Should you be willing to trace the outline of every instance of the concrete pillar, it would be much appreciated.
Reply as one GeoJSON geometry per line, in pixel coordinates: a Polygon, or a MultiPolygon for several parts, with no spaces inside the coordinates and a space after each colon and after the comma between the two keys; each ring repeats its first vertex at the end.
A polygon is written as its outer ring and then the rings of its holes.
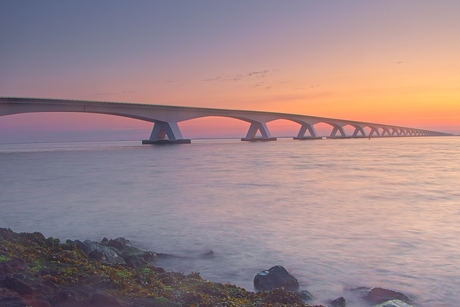
{"type": "Polygon", "coordinates": [[[313,125],[306,123],[302,123],[302,124],[298,133],[297,137],[295,137],[292,139],[299,140],[315,139],[319,139],[319,138],[313,125]],[[305,133],[308,131],[311,137],[305,136],[305,133]]]}
{"type": "Polygon", "coordinates": [[[335,124],[333,124],[333,128],[334,127],[330,135],[330,138],[342,138],[346,138],[347,136],[342,126],[335,124]],[[340,134],[340,136],[338,137],[336,135],[338,131],[340,134]]]}
{"type": "Polygon", "coordinates": [[[270,133],[266,124],[267,123],[259,122],[251,122],[249,129],[245,138],[241,138],[241,141],[276,141],[276,138],[272,137],[270,133]],[[256,135],[259,130],[262,136],[263,137],[256,137],[256,135]]]}
{"type": "Polygon", "coordinates": [[[156,121],[153,128],[149,140],[143,140],[141,144],[180,144],[191,143],[191,139],[185,139],[183,138],[177,122],[170,122],[156,121]]]}
{"type": "Polygon", "coordinates": [[[381,136],[385,136],[385,133],[387,136],[391,136],[389,129],[390,128],[384,127],[382,127],[383,132],[382,132],[381,136]]]}
{"type": "Polygon", "coordinates": [[[369,126],[369,127],[371,130],[369,134],[369,137],[373,136],[375,134],[376,136],[380,136],[380,133],[377,128],[373,126],[369,126]]]}
{"type": "Polygon", "coordinates": [[[362,137],[365,137],[366,135],[364,130],[363,127],[356,125],[351,125],[356,128],[355,129],[355,130],[352,136],[353,137],[358,137],[358,134],[361,134],[362,137]]]}

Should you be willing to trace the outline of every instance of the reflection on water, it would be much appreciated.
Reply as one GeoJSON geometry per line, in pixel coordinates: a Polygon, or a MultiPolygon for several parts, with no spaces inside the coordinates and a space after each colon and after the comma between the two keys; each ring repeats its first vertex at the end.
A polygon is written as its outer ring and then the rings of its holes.
{"type": "Polygon", "coordinates": [[[176,271],[200,271],[202,276],[215,281],[236,283],[251,290],[254,273],[277,264],[283,265],[297,277],[300,283],[322,301],[345,295],[352,304],[354,299],[345,292],[345,288],[363,286],[382,286],[405,292],[416,297],[421,306],[451,306],[460,299],[457,289],[460,279],[460,247],[458,243],[460,216],[459,198],[460,166],[458,162],[460,139],[453,137],[421,138],[398,138],[302,141],[282,140],[257,144],[228,140],[194,141],[192,145],[166,146],[143,146],[136,142],[78,143],[0,145],[0,227],[9,227],[16,231],[41,231],[47,236],[56,236],[60,238],[100,240],[104,237],[124,236],[144,248],[186,257],[178,260],[161,260],[161,265],[176,271]],[[199,255],[211,248],[216,254],[211,258],[204,258],[199,255]]]}

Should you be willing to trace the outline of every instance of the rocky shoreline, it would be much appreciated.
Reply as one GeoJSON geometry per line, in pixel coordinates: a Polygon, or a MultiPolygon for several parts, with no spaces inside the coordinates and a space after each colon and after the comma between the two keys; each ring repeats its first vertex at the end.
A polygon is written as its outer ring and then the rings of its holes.
{"type": "MultiPolygon", "coordinates": [[[[0,307],[119,307],[134,306],[143,307],[214,306],[309,306],[307,302],[314,299],[313,295],[306,290],[300,291],[297,279],[281,266],[275,266],[265,271],[255,272],[254,285],[258,292],[251,292],[234,285],[217,283],[202,279],[196,271],[186,275],[178,272],[167,272],[162,268],[154,265],[156,259],[161,256],[152,251],[145,251],[132,246],[131,242],[123,238],[110,239],[104,238],[101,242],[70,240],[64,242],[52,237],[46,238],[40,233],[15,233],[10,229],[0,228],[0,307]]],[[[365,305],[376,307],[410,307],[413,301],[405,294],[391,290],[379,288],[357,288],[349,290],[359,292],[365,305]]],[[[341,297],[328,301],[326,306],[337,307],[346,307],[345,298],[341,297]]]]}

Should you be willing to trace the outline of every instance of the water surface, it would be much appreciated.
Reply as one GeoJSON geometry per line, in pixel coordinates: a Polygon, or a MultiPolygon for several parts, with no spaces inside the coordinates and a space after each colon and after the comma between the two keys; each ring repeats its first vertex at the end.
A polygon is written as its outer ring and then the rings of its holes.
{"type": "Polygon", "coordinates": [[[278,264],[285,266],[299,280],[302,289],[307,289],[317,297],[319,303],[342,296],[346,297],[348,306],[361,306],[345,289],[362,286],[391,288],[415,297],[419,306],[455,306],[460,299],[458,288],[460,284],[460,189],[460,137],[416,137],[399,138],[299,141],[280,139],[276,142],[250,143],[233,140],[194,140],[191,145],[163,146],[140,145],[136,142],[2,144],[0,148],[0,227],[9,227],[16,231],[35,231],[63,239],[90,239],[99,241],[104,238],[126,237],[142,248],[187,257],[182,260],[160,262],[166,269],[184,272],[199,271],[204,278],[220,282],[231,282],[253,291],[252,279],[257,272],[278,264]],[[200,254],[210,249],[215,252],[214,258],[201,258],[200,254]]]}

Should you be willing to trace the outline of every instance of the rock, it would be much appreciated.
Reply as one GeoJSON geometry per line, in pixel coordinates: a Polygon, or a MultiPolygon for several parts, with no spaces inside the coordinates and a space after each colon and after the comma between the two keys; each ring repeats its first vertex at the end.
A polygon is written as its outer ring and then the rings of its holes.
{"type": "Polygon", "coordinates": [[[153,262],[156,258],[158,256],[154,253],[149,251],[143,251],[137,248],[128,246],[126,246],[123,250],[122,256],[126,263],[131,267],[136,269],[141,268],[143,268],[148,265],[149,262],[153,262]]]}
{"type": "Polygon", "coordinates": [[[4,297],[0,298],[0,306],[3,307],[10,307],[23,306],[27,306],[27,302],[24,298],[15,296],[11,296],[9,297],[4,297]]]}
{"type": "Polygon", "coordinates": [[[26,263],[24,259],[20,258],[17,258],[10,260],[3,263],[5,271],[5,273],[9,273],[16,272],[24,271],[26,268],[26,263]]]}
{"type": "Polygon", "coordinates": [[[33,296],[34,292],[34,291],[30,285],[23,281],[16,278],[6,277],[3,283],[5,287],[11,290],[15,291],[20,295],[24,297],[33,296]]]}
{"type": "MultiPolygon", "coordinates": [[[[158,297],[154,298],[142,298],[137,301],[143,306],[146,307],[179,307],[182,305],[173,302],[163,297],[158,297]]],[[[220,306],[218,303],[216,306],[220,306]]]]}
{"type": "Polygon", "coordinates": [[[59,246],[60,242],[61,241],[57,238],[50,237],[46,239],[45,242],[46,245],[51,248],[59,246]]]}
{"type": "Polygon", "coordinates": [[[263,301],[261,305],[264,306],[264,303],[269,306],[277,306],[277,304],[283,304],[291,306],[299,306],[303,305],[303,303],[301,299],[296,295],[296,293],[280,288],[276,288],[274,289],[264,293],[263,301]]]}
{"type": "Polygon", "coordinates": [[[45,237],[42,233],[38,232],[33,232],[35,233],[20,233],[19,235],[22,240],[27,240],[35,243],[41,246],[43,246],[45,243],[45,237]]]}
{"type": "Polygon", "coordinates": [[[374,307],[413,307],[413,306],[406,303],[400,300],[396,299],[392,300],[389,300],[384,302],[377,305],[372,306],[374,307]]]}
{"type": "Polygon", "coordinates": [[[138,256],[132,256],[130,257],[124,258],[126,264],[132,268],[137,269],[141,269],[146,267],[149,263],[145,261],[142,257],[138,256]]]}
{"type": "MultiPolygon", "coordinates": [[[[79,240],[71,241],[73,240],[66,240],[66,244],[67,246],[71,246],[72,248],[76,248],[83,251],[83,252],[87,253],[88,251],[88,250],[85,244],[79,240]]],[[[66,247],[65,249],[67,249],[66,247]]]]}
{"type": "Polygon", "coordinates": [[[299,284],[296,278],[292,275],[282,266],[278,265],[273,267],[268,270],[262,271],[257,274],[254,279],[254,285],[257,290],[262,290],[269,291],[273,289],[283,287],[287,290],[292,291],[297,291],[299,287],[299,284]]]}
{"type": "Polygon", "coordinates": [[[107,242],[107,246],[110,246],[115,248],[121,251],[125,248],[127,247],[131,247],[131,242],[122,237],[119,237],[113,240],[112,239],[107,242]]]}
{"type": "Polygon", "coordinates": [[[14,233],[9,227],[8,229],[4,228],[0,228],[0,238],[7,239],[11,238],[14,234],[14,233]]]}
{"type": "MultiPolygon", "coordinates": [[[[86,248],[86,252],[89,256],[102,262],[110,264],[125,264],[124,259],[117,254],[112,248],[105,246],[98,244],[100,243],[93,242],[89,240],[85,240],[83,243],[86,248]]],[[[78,248],[78,245],[75,246],[78,248]]]]}
{"type": "Polygon", "coordinates": [[[89,301],[91,305],[91,306],[98,307],[122,307],[122,306],[115,297],[109,296],[104,294],[96,293],[94,294],[93,294],[89,301]]]}
{"type": "Polygon", "coordinates": [[[408,303],[412,302],[411,301],[411,299],[403,293],[397,291],[376,287],[370,290],[364,297],[364,299],[370,303],[375,304],[379,304],[386,301],[395,299],[408,303]]]}
{"type": "Polygon", "coordinates": [[[64,290],[62,290],[54,297],[53,302],[54,303],[60,305],[66,303],[70,302],[69,301],[70,296],[68,292],[64,290]]]}
{"type": "Polygon", "coordinates": [[[39,307],[52,307],[52,306],[49,302],[42,300],[36,299],[38,300],[31,300],[27,301],[26,306],[39,307]]]}
{"type": "Polygon", "coordinates": [[[297,293],[298,297],[305,301],[314,300],[315,298],[310,292],[306,290],[303,290],[297,293]]]}
{"type": "Polygon", "coordinates": [[[342,297],[340,297],[336,299],[329,302],[330,306],[333,307],[346,307],[346,300],[342,297]]]}
{"type": "Polygon", "coordinates": [[[215,253],[211,250],[210,250],[206,252],[202,254],[201,253],[201,257],[205,258],[209,258],[214,257],[215,253]]]}

